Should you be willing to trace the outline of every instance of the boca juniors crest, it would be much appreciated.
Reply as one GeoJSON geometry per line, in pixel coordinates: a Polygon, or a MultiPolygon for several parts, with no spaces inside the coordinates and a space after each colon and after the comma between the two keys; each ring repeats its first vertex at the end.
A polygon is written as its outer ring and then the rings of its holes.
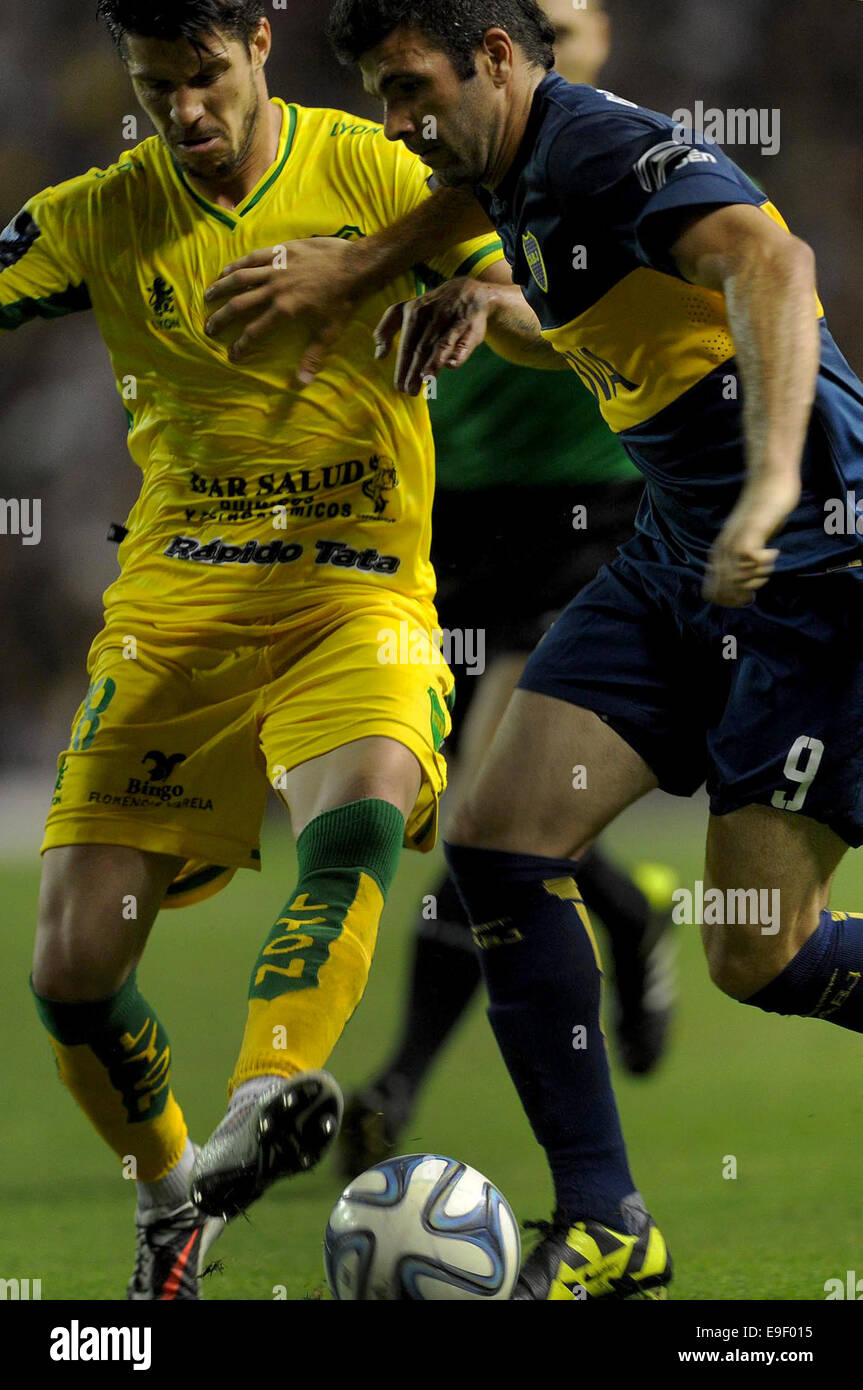
{"type": "Polygon", "coordinates": [[[523,246],[528,265],[536,282],[544,293],[548,293],[548,277],[540,245],[536,237],[532,232],[528,231],[523,236],[523,246]]]}

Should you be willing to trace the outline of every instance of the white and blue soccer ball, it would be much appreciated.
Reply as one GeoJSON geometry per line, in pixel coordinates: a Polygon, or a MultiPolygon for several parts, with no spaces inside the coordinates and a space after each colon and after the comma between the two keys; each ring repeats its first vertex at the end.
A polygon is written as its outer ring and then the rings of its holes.
{"type": "Polygon", "coordinates": [[[520,1264],[520,1237],[514,1214],[505,1197],[488,1179],[467,1164],[439,1155],[421,1154],[393,1158],[368,1169],[347,1187],[333,1209],[325,1232],[324,1251],[326,1274],[333,1296],[340,1300],[508,1300],[512,1295],[520,1264]]]}

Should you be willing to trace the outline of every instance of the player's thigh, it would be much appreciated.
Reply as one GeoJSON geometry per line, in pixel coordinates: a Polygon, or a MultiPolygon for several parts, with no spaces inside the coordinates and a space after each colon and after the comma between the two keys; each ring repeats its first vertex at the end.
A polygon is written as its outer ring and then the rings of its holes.
{"type": "Polygon", "coordinates": [[[434,847],[440,797],[446,784],[446,765],[441,750],[451,726],[449,711],[454,679],[433,642],[433,611],[403,598],[361,596],[324,614],[297,655],[296,643],[278,644],[271,655],[275,675],[263,699],[259,741],[269,780],[288,804],[297,836],[314,817],[351,801],[373,798],[389,801],[405,815],[405,845],[425,851],[434,847]]]}
{"type": "Polygon", "coordinates": [[[704,879],[705,917],[722,919],[702,924],[702,936],[711,976],[716,984],[733,997],[745,999],[773,980],[797,954],[818,925],[820,912],[828,905],[832,878],[848,846],[831,828],[808,817],[760,805],[750,805],[723,816],[711,815],[708,828],[704,879]],[[720,890],[711,904],[707,897],[709,890],[720,890]]]}
{"type": "Polygon", "coordinates": [[[371,736],[356,740],[304,762],[287,773],[284,779],[284,795],[290,811],[294,834],[298,835],[317,816],[350,802],[371,798],[388,801],[401,811],[406,821],[417,800],[422,782],[422,768],[414,753],[396,740],[387,737],[371,736]]]}
{"type": "Polygon", "coordinates": [[[37,993],[49,998],[80,1001],[107,998],[119,989],[139,960],[167,889],[183,863],[181,859],[108,844],[58,846],[44,852],[34,955],[33,982],[37,993]]]}
{"type": "Polygon", "coordinates": [[[451,842],[542,855],[571,856],[582,852],[619,812],[659,784],[676,793],[690,794],[704,778],[703,731],[683,693],[677,674],[685,663],[678,624],[652,579],[666,574],[666,565],[630,547],[583,589],[553,624],[530,658],[479,776],[465,794],[448,835],[451,842]]]}
{"type": "Polygon", "coordinates": [[[470,702],[460,730],[457,764],[446,801],[447,814],[452,815],[463,791],[472,784],[491,745],[498,727],[506,711],[528,659],[528,653],[508,653],[497,656],[484,674],[477,678],[478,686],[470,702]]]}
{"type": "Polygon", "coordinates": [[[593,712],[555,698],[519,689],[513,696],[478,777],[463,798],[447,837],[455,844],[556,857],[574,856],[623,810],[657,785],[656,775],[628,743],[593,712]]]}
{"type": "Polygon", "coordinates": [[[259,836],[268,790],[258,744],[258,704],[270,674],[262,641],[241,645],[233,634],[212,623],[191,646],[142,621],[136,632],[136,659],[126,659],[121,627],[109,626],[95,638],[88,663],[90,687],[73,719],[69,742],[58,763],[58,775],[46,824],[42,851],[74,846],[120,845],[148,855],[177,857],[184,866],[166,894],[166,907],[197,901],[222,887],[238,867],[260,868],[259,836]]]}

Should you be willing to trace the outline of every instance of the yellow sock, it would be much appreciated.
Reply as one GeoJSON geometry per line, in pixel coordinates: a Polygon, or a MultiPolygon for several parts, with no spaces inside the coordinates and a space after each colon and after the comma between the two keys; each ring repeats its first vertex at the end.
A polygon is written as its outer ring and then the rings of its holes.
{"type": "Polygon", "coordinates": [[[124,1177],[150,1183],[164,1177],[182,1156],[188,1136],[184,1118],[170,1088],[170,1044],[161,1023],[138,990],[134,971],[118,993],[105,1001],[74,1003],[45,999],[33,991],[41,1019],[50,1034],[60,1077],[98,1132],[124,1162],[124,1177]]]}
{"type": "Polygon", "coordinates": [[[385,899],[395,870],[404,835],[404,817],[390,802],[367,798],[325,813],[311,822],[298,839],[299,882],[268,937],[251,974],[247,1024],[228,1094],[247,1080],[264,1075],[288,1076],[324,1065],[365,990],[385,899]]]}

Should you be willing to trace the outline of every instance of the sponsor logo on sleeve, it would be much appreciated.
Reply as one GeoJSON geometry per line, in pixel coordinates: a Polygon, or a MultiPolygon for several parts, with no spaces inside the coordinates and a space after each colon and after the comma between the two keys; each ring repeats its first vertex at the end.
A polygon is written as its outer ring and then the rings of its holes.
{"type": "Polygon", "coordinates": [[[676,140],[663,142],[653,147],[642,156],[634,167],[639,183],[645,192],[657,192],[665,187],[671,174],[691,165],[716,165],[718,161],[716,156],[704,150],[693,148],[676,140]]]}

